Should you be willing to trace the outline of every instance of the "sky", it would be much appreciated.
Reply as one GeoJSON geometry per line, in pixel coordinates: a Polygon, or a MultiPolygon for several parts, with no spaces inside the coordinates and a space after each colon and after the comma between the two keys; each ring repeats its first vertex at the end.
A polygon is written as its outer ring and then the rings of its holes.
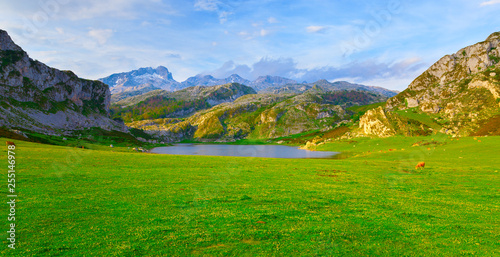
{"type": "Polygon", "coordinates": [[[280,76],[302,81],[313,82],[323,78],[332,81],[342,80],[403,91],[420,74],[444,55],[454,53],[464,47],[484,40],[492,33],[500,30],[500,0],[420,0],[388,0],[378,1],[356,0],[337,1],[315,0],[282,1],[278,0],[107,0],[18,0],[14,1],[0,0],[0,29],[6,30],[16,43],[22,47],[31,57],[58,69],[71,70],[82,78],[95,79],[144,67],[166,66],[176,81],[182,81],[197,74],[212,75],[217,78],[224,78],[235,73],[250,81],[264,75],[280,76]]]}

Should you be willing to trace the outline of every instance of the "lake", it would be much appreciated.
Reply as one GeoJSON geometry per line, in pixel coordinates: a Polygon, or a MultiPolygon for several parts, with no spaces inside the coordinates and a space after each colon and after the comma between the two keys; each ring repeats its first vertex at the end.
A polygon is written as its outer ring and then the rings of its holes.
{"type": "Polygon", "coordinates": [[[193,144],[177,144],[173,146],[153,148],[150,153],[163,154],[188,155],[224,156],[251,157],[282,158],[331,158],[340,153],[336,152],[310,151],[288,146],[276,145],[221,145],[193,144]]]}

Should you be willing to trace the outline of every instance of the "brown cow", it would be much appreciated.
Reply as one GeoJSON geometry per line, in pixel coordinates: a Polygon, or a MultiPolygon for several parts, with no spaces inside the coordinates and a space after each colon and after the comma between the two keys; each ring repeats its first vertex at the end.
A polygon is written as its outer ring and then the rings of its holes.
{"type": "Polygon", "coordinates": [[[425,162],[419,162],[416,166],[415,168],[417,169],[420,168],[424,169],[425,167],[425,162]]]}
{"type": "Polygon", "coordinates": [[[6,141],[6,146],[12,145],[15,146],[15,143],[10,141],[6,141]]]}

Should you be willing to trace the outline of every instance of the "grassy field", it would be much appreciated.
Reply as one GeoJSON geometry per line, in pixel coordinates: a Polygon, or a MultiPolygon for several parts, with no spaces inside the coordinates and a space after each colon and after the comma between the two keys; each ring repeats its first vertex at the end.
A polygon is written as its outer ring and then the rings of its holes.
{"type": "MultiPolygon", "coordinates": [[[[281,159],[156,155],[101,148],[92,150],[16,141],[17,188],[17,242],[15,251],[8,248],[4,232],[0,256],[136,256],[140,255],[163,256],[257,256],[491,256],[500,256],[500,177],[500,137],[461,138],[457,140],[438,135],[431,137],[376,139],[358,139],[319,145],[320,150],[342,151],[346,159],[281,159]],[[425,161],[426,169],[417,171],[414,167],[419,161],[425,161]]],[[[7,146],[0,148],[4,165],[1,193],[7,202],[7,146]]],[[[8,231],[8,204],[2,204],[0,216],[3,231],[8,231]]]]}

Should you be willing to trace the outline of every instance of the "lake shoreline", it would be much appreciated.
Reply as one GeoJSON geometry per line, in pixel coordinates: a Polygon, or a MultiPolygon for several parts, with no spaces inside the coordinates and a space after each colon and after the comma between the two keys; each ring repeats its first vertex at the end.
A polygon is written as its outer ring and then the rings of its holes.
{"type": "Polygon", "coordinates": [[[335,156],[340,155],[340,152],[326,151],[313,151],[306,149],[302,149],[297,146],[271,145],[242,145],[220,144],[179,143],[171,146],[159,147],[154,148],[148,151],[148,153],[157,154],[183,155],[200,156],[215,156],[238,157],[276,158],[287,159],[335,159],[335,156]]]}

